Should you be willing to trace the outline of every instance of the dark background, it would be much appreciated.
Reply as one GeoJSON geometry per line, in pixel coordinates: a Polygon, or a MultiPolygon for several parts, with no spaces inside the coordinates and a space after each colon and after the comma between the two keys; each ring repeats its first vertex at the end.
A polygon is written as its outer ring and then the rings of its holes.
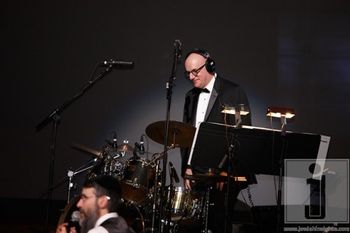
{"type": "MultiPolygon", "coordinates": [[[[48,186],[50,147],[52,124],[37,133],[34,127],[57,107],[77,93],[87,82],[97,63],[109,58],[136,62],[133,70],[114,70],[62,113],[58,131],[54,183],[66,177],[67,168],[77,169],[91,158],[87,155],[71,148],[72,143],[79,143],[100,150],[105,144],[105,139],[112,139],[113,131],[117,132],[119,142],[128,139],[131,145],[138,141],[148,125],[156,121],[165,120],[166,104],[165,84],[170,75],[173,61],[173,44],[175,39],[181,39],[184,53],[195,47],[206,48],[216,62],[218,74],[242,85],[250,99],[253,126],[271,127],[269,120],[265,115],[268,106],[293,107],[296,113],[295,119],[288,125],[288,129],[298,132],[307,132],[331,136],[328,158],[349,158],[348,139],[350,112],[350,9],[348,1],[239,1],[235,0],[219,1],[85,1],[23,1],[15,0],[2,2],[1,13],[2,30],[1,37],[1,133],[0,198],[40,198],[48,186]]],[[[182,75],[184,70],[181,63],[177,72],[171,109],[171,120],[182,121],[183,94],[192,86],[182,75]]],[[[66,183],[54,190],[54,199],[66,199],[66,183]]],[[[169,159],[173,161],[179,171],[179,152],[177,148],[169,154],[169,159]]],[[[149,151],[162,152],[162,145],[149,140],[149,151]]],[[[272,124],[275,129],[279,125],[278,121],[272,124]]],[[[77,181],[86,175],[82,174],[77,181]]]]}

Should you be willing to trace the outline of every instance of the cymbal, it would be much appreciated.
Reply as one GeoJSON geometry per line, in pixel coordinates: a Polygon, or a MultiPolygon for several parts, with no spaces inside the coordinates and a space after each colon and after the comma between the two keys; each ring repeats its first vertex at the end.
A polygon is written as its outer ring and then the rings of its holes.
{"type": "MultiPolygon", "coordinates": [[[[190,147],[192,144],[193,139],[195,131],[195,127],[189,124],[187,124],[180,122],[174,121],[170,121],[169,124],[168,135],[167,146],[172,146],[186,148],[186,147],[190,147]]],[[[164,144],[165,133],[165,129],[166,121],[159,121],[151,124],[147,126],[146,131],[147,136],[157,143],[164,144]]]]}
{"type": "Polygon", "coordinates": [[[81,151],[89,154],[95,156],[95,157],[100,159],[103,158],[104,153],[113,152],[120,152],[128,154],[133,152],[133,147],[129,146],[131,145],[125,144],[119,145],[116,150],[113,148],[108,149],[106,148],[103,150],[99,150],[93,149],[87,146],[79,144],[73,144],[71,147],[75,149],[77,149],[81,151]]]}
{"type": "MultiPolygon", "coordinates": [[[[216,183],[219,182],[226,182],[227,180],[227,176],[211,174],[204,174],[186,175],[185,173],[184,178],[187,179],[197,181],[201,183],[210,184],[216,183]]],[[[239,182],[243,182],[247,181],[246,177],[242,176],[231,176],[232,181],[239,182]]]]}
{"type": "Polygon", "coordinates": [[[76,144],[71,145],[72,148],[80,150],[80,151],[85,152],[91,155],[93,155],[97,158],[102,158],[103,156],[103,154],[101,150],[98,150],[90,148],[84,145],[78,144],[74,143],[76,144]]]}

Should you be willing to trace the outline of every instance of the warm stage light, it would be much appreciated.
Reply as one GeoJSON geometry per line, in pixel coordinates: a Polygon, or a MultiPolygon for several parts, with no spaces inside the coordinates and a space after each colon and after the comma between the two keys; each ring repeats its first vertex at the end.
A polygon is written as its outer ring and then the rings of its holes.
{"type": "Polygon", "coordinates": [[[280,118],[285,117],[286,119],[290,119],[294,117],[295,115],[295,114],[294,110],[290,108],[274,107],[268,107],[266,115],[270,117],[280,118]]]}
{"type": "Polygon", "coordinates": [[[235,115],[235,123],[236,127],[241,127],[242,123],[241,115],[242,116],[247,115],[249,114],[249,110],[244,104],[240,104],[240,105],[234,107],[230,106],[224,106],[223,110],[221,112],[225,114],[230,114],[235,115]]]}
{"type": "Polygon", "coordinates": [[[294,117],[295,115],[294,109],[290,108],[278,107],[268,107],[266,115],[272,118],[273,117],[282,119],[281,120],[281,130],[282,134],[285,134],[286,131],[287,119],[290,119],[294,117]]]}
{"type": "Polygon", "coordinates": [[[240,105],[236,107],[226,106],[225,105],[222,111],[221,111],[222,113],[235,115],[237,110],[241,116],[248,115],[249,113],[249,109],[247,109],[244,105],[240,105]]]}

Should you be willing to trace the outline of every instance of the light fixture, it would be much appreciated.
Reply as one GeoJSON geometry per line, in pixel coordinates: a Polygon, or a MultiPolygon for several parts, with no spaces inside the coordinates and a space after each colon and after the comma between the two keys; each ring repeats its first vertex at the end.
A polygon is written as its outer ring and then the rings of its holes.
{"type": "Polygon", "coordinates": [[[235,115],[236,113],[236,109],[237,111],[242,116],[247,115],[249,114],[249,110],[242,104],[238,105],[240,106],[233,107],[229,106],[224,106],[223,110],[220,112],[222,113],[235,115]]]}
{"type": "Polygon", "coordinates": [[[295,115],[295,113],[293,109],[292,108],[274,107],[268,107],[266,116],[278,118],[285,117],[286,119],[290,119],[294,117],[295,115]]]}
{"type": "Polygon", "coordinates": [[[236,127],[241,127],[242,123],[241,115],[242,116],[244,116],[249,114],[249,109],[243,104],[239,104],[239,105],[234,107],[230,106],[228,106],[224,105],[223,109],[221,112],[221,113],[235,115],[235,123],[236,127]]]}
{"type": "Polygon", "coordinates": [[[266,115],[270,117],[279,118],[281,119],[281,129],[282,133],[285,133],[285,127],[287,123],[287,119],[290,119],[294,117],[295,115],[294,109],[290,108],[280,107],[268,107],[266,115]]]}

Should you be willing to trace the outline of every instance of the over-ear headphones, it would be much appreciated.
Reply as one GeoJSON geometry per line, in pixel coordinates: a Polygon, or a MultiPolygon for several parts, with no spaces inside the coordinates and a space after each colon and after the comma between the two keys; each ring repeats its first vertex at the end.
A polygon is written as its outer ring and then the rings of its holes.
{"type": "Polygon", "coordinates": [[[196,48],[187,53],[185,60],[187,59],[189,55],[194,53],[197,54],[198,54],[206,58],[206,66],[205,64],[206,70],[210,73],[214,73],[215,71],[215,64],[214,60],[210,57],[210,55],[206,50],[202,49],[200,49],[196,48]]]}

